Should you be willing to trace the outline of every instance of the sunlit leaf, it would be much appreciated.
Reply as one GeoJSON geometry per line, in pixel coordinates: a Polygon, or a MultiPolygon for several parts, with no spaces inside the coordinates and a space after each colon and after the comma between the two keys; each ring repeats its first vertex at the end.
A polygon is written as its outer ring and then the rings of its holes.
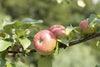
{"type": "Polygon", "coordinates": [[[43,21],[41,20],[36,20],[29,18],[24,18],[21,22],[21,24],[28,23],[43,23],[43,21]]]}
{"type": "Polygon", "coordinates": [[[25,36],[25,31],[22,29],[16,29],[15,33],[18,35],[16,36],[23,37],[25,36]]]}
{"type": "Polygon", "coordinates": [[[69,46],[69,41],[66,39],[60,39],[56,40],[58,41],[68,46],[69,46]]]}
{"type": "Polygon", "coordinates": [[[3,18],[2,21],[2,25],[5,26],[6,25],[15,23],[16,22],[12,22],[7,20],[3,18]]]}
{"type": "Polygon", "coordinates": [[[7,67],[16,67],[15,64],[9,63],[8,62],[7,67]]]}
{"type": "Polygon", "coordinates": [[[19,41],[22,45],[24,49],[24,50],[28,48],[30,46],[31,42],[28,38],[18,38],[19,41]]]}
{"type": "Polygon", "coordinates": [[[16,29],[20,28],[21,24],[20,22],[16,22],[12,24],[13,28],[16,29]]]}
{"type": "Polygon", "coordinates": [[[94,23],[95,20],[97,20],[97,15],[93,14],[91,14],[89,18],[88,22],[90,26],[91,27],[94,23]]]}
{"type": "Polygon", "coordinates": [[[71,31],[75,28],[71,26],[68,26],[66,29],[66,34],[69,35],[71,33],[69,32],[73,32],[71,31]]]}
{"type": "Polygon", "coordinates": [[[10,46],[12,45],[12,43],[4,40],[0,40],[0,51],[4,51],[5,50],[10,46]]]}
{"type": "Polygon", "coordinates": [[[100,18],[100,15],[97,15],[98,18],[100,18]]]}

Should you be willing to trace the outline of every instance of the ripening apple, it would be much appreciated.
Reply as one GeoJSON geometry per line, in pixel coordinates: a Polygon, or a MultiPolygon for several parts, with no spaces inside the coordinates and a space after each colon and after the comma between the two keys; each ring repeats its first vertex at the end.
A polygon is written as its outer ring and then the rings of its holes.
{"type": "Polygon", "coordinates": [[[53,26],[49,28],[49,32],[50,31],[55,35],[57,39],[61,38],[65,38],[66,36],[66,28],[64,26],[60,25],[53,25],[53,26]]]}
{"type": "Polygon", "coordinates": [[[56,38],[53,33],[48,30],[43,30],[39,32],[34,36],[34,45],[37,52],[42,55],[47,55],[51,54],[56,46],[56,38]]]}
{"type": "Polygon", "coordinates": [[[94,33],[95,32],[93,28],[89,26],[88,21],[88,19],[81,21],[79,25],[81,33],[84,35],[90,35],[94,33]]]}

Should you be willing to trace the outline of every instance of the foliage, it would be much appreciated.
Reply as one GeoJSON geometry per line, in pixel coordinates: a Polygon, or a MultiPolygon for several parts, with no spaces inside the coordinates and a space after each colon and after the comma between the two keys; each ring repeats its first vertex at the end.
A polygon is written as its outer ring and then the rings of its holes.
{"type": "MultiPolygon", "coordinates": [[[[31,45],[31,40],[27,37],[32,37],[32,38],[34,37],[29,35],[30,33],[25,32],[26,30],[30,31],[29,29],[32,25],[34,28],[34,24],[38,23],[42,23],[42,21],[40,20],[37,21],[30,18],[26,18],[21,21],[10,22],[10,21],[3,19],[2,24],[3,26],[1,27],[3,27],[0,32],[1,33],[0,36],[0,44],[1,42],[0,47],[0,52],[2,52],[2,56],[5,56],[1,58],[4,60],[2,61],[1,59],[1,65],[4,66],[5,66],[5,61],[4,61],[7,54],[7,51],[5,54],[6,49],[9,53],[10,50],[19,52],[23,52],[24,57],[25,56],[29,55],[30,49],[27,48],[31,45]]],[[[57,39],[57,45],[55,51],[54,50],[55,55],[58,55],[59,53],[60,48],[59,46],[61,43],[67,46],[69,46],[69,43],[74,40],[79,40],[77,39],[83,38],[81,37],[84,35],[80,34],[80,38],[79,38],[79,34],[77,38],[77,35],[74,34],[78,33],[77,34],[81,32],[79,27],[75,27],[69,26],[66,28],[67,33],[66,34],[66,38],[62,39],[57,39]]],[[[48,64],[50,67],[52,66],[52,59],[50,59],[51,56],[42,57],[41,55],[39,62],[38,60],[38,65],[39,67],[44,66],[42,67],[47,67],[48,64]],[[46,64],[42,62],[44,61],[48,62],[46,64]]],[[[95,25],[93,24],[98,24],[98,22],[100,22],[100,21],[96,22],[97,19],[98,21],[100,19],[99,17],[95,20],[96,19],[92,19],[98,16],[93,17],[95,16],[93,15],[91,15],[89,19],[89,23],[91,27],[95,25]]],[[[15,64],[9,63],[6,65],[9,67],[15,67],[15,64]]],[[[16,53],[15,52],[13,56],[16,57],[16,53]]],[[[96,30],[96,34],[98,31],[99,30],[96,30]]],[[[95,26],[96,28],[100,26],[95,26]]],[[[86,35],[85,37],[87,37],[86,35]]]]}
{"type": "MultiPolygon", "coordinates": [[[[3,22],[7,22],[2,25],[2,23],[0,20],[0,29],[4,29],[2,30],[0,30],[0,40],[3,44],[2,44],[4,48],[5,49],[0,49],[2,52],[1,54],[3,59],[6,57],[4,56],[8,57],[6,51],[7,53],[6,49],[9,48],[14,51],[18,49],[16,47],[20,48],[21,49],[19,50],[24,52],[23,55],[20,56],[18,52],[17,58],[18,57],[22,57],[24,54],[26,57],[27,53],[29,56],[30,51],[29,48],[34,48],[33,44],[31,43],[32,41],[32,39],[35,33],[39,31],[41,29],[47,29],[52,25],[57,24],[61,24],[65,26],[67,31],[68,29],[69,31],[65,33],[68,33],[68,35],[66,39],[60,39],[57,41],[67,45],[68,47],[68,43],[71,41],[74,41],[78,39],[80,39],[87,38],[80,34],[80,32],[79,27],[74,27],[72,26],[76,26],[80,23],[79,22],[86,18],[90,16],[89,23],[90,23],[90,26],[95,27],[93,26],[97,27],[97,32],[100,32],[100,27],[96,26],[99,24],[95,25],[95,23],[99,23],[99,19],[97,21],[96,19],[98,18],[100,18],[99,15],[89,16],[93,13],[96,14],[100,14],[100,7],[99,9],[100,4],[98,1],[98,3],[94,5],[92,2],[92,0],[81,0],[85,2],[86,6],[83,8],[79,7],[77,4],[78,0],[51,0],[52,1],[46,0],[42,0],[44,1],[38,0],[29,0],[31,1],[23,0],[15,0],[17,1],[11,0],[0,0],[0,19],[2,18],[6,18],[2,20],[4,21],[3,22]],[[43,19],[44,23],[43,23],[39,25],[35,23],[36,24],[32,23],[35,22],[37,22],[33,20],[36,19],[43,19]],[[28,20],[29,22],[25,22],[26,23],[22,24],[21,25],[22,21],[15,21],[22,19],[22,18],[29,19],[31,20],[28,20]],[[12,24],[7,23],[10,21],[8,20],[13,20],[14,22],[10,23],[12,24]],[[18,45],[14,45],[16,41],[18,42],[18,45]],[[58,4],[57,4],[57,1],[59,1],[62,3],[58,4]],[[65,1],[69,2],[69,4],[65,2],[65,1]],[[30,18],[24,18],[26,17],[32,17],[30,18]],[[66,26],[70,24],[73,24],[69,26],[66,26]],[[20,46],[21,43],[24,46],[20,46]],[[93,20],[91,19],[95,19],[95,21],[93,20]],[[34,18],[35,19],[30,19],[32,18],[34,18]],[[34,22],[31,22],[29,21],[33,21],[34,22]],[[92,23],[91,23],[92,21],[94,22],[92,23]],[[8,45],[6,44],[7,42],[8,44],[8,45]],[[4,43],[6,45],[3,45],[4,43]],[[9,21],[6,21],[7,20],[9,21]],[[6,24],[8,25],[5,25],[6,24]]],[[[87,47],[89,46],[82,47],[76,48],[71,48],[73,49],[72,54],[69,54],[71,50],[66,50],[64,54],[63,54],[63,51],[60,52],[58,51],[63,50],[59,48],[59,45],[56,46],[55,53],[56,56],[59,55],[55,60],[56,62],[54,67],[59,66],[56,64],[60,64],[64,65],[64,62],[66,65],[64,66],[70,65],[67,67],[72,67],[74,64],[74,66],[78,67],[79,63],[80,62],[81,62],[82,66],[86,65],[85,67],[90,66],[88,65],[90,62],[91,67],[93,64],[93,67],[95,66],[92,62],[94,59],[95,62],[94,63],[96,64],[99,60],[100,59],[99,52],[97,52],[98,51],[100,51],[99,47],[100,47],[98,43],[99,43],[99,38],[93,40],[88,43],[84,43],[90,46],[90,48],[88,48],[87,47]],[[92,47],[91,51],[92,50],[95,49],[94,51],[96,54],[92,55],[94,56],[96,55],[96,59],[97,58],[99,59],[95,61],[95,60],[94,57],[90,57],[92,52],[88,50],[92,47]],[[88,60],[84,59],[81,59],[84,57],[81,57],[82,56],[86,56],[85,58],[89,59],[88,60]],[[57,60],[63,60],[66,59],[66,61],[64,61],[61,63],[62,62],[57,60]],[[84,49],[83,51],[80,51],[82,48],[86,48],[88,49],[84,49]],[[90,53],[87,57],[87,51],[89,51],[90,53]],[[78,53],[80,54],[80,58],[79,57],[79,56],[76,57],[77,54],[78,53]],[[77,61],[71,61],[70,63],[70,59],[75,60],[77,61]],[[91,59],[93,59],[91,62],[88,61],[91,59]],[[74,56],[76,56],[73,59],[72,57],[74,56]],[[74,50],[75,49],[78,51],[74,51],[74,50]],[[58,53],[60,53],[62,52],[62,54],[60,54],[58,53]],[[95,50],[98,50],[96,52],[95,51],[95,50]],[[88,64],[85,63],[86,61],[88,64]],[[86,52],[83,52],[84,50],[86,52]],[[78,60],[79,58],[81,60],[78,60]],[[67,52],[69,51],[69,53],[67,52]],[[80,52],[78,52],[79,50],[80,52]],[[70,66],[71,64],[72,66],[70,66]],[[82,62],[83,61],[85,62],[82,62]]],[[[28,59],[24,58],[27,62],[30,61],[36,65],[36,63],[38,59],[34,60],[38,55],[34,56],[35,55],[32,55],[27,58],[28,59]],[[33,60],[29,60],[29,58],[31,59],[33,60]]],[[[10,65],[13,63],[6,63],[6,65],[10,65]]],[[[23,63],[19,62],[17,63],[21,63],[23,65],[24,62],[21,60],[23,63]]],[[[1,62],[5,64],[6,60],[5,62],[1,62]]],[[[0,57],[0,61],[1,60],[1,56],[0,57]]]]}

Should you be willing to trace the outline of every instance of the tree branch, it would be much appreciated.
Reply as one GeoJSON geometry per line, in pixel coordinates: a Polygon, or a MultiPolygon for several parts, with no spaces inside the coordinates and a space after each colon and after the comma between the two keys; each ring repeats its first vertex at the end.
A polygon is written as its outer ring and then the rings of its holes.
{"type": "MultiPolygon", "coordinates": [[[[66,49],[64,48],[75,45],[89,40],[97,37],[100,36],[100,33],[95,33],[97,34],[93,34],[81,40],[79,40],[73,41],[69,43],[69,46],[66,45],[61,43],[62,44],[58,47],[66,49]]],[[[8,51],[8,53],[23,53],[23,51],[8,51]]],[[[30,49],[30,54],[32,52],[36,52],[35,48],[34,50],[33,48],[31,51],[30,49]]],[[[0,51],[0,53],[1,53],[1,52],[0,51]]]]}
{"type": "Polygon", "coordinates": [[[81,40],[77,40],[69,43],[69,46],[62,44],[64,45],[60,45],[60,47],[65,49],[67,47],[75,45],[89,40],[97,37],[100,36],[100,33],[95,33],[97,34],[93,34],[81,40]]]}

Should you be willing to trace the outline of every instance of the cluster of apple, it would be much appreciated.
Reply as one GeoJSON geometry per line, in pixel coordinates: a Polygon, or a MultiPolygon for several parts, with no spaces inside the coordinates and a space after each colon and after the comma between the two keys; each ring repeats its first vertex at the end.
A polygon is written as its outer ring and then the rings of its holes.
{"type": "MultiPolygon", "coordinates": [[[[42,55],[47,55],[51,54],[56,46],[56,43],[57,39],[64,38],[66,38],[67,34],[66,36],[66,32],[67,32],[65,27],[61,25],[55,25],[51,27],[50,26],[49,30],[43,30],[38,32],[34,37],[34,45],[37,52],[42,55]]],[[[95,33],[94,29],[89,26],[88,23],[88,19],[87,19],[83,21],[79,24],[80,30],[80,32],[83,34],[91,34],[95,33]]]]}
{"type": "Polygon", "coordinates": [[[51,54],[56,46],[56,39],[61,38],[67,37],[66,36],[66,28],[64,26],[60,25],[55,25],[51,27],[50,26],[49,30],[44,30],[40,31],[35,35],[34,40],[34,45],[36,49],[37,52],[42,55],[47,55],[51,54]]]}

